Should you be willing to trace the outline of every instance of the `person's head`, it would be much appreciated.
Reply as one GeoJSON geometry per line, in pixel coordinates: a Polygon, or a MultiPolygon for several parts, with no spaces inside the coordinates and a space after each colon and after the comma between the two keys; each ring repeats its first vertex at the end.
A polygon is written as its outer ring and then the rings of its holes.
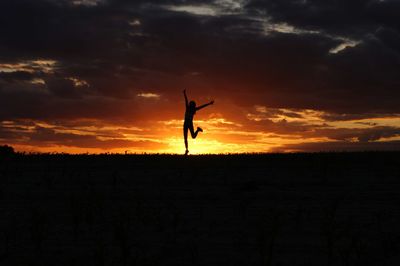
{"type": "Polygon", "coordinates": [[[189,104],[189,108],[193,110],[197,109],[196,108],[196,104],[195,101],[190,101],[189,104]]]}

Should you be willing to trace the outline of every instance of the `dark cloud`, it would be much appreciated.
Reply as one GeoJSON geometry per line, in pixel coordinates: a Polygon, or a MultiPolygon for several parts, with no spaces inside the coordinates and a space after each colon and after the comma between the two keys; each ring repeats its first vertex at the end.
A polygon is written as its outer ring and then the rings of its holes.
{"type": "Polygon", "coordinates": [[[381,0],[359,0],[349,1],[343,0],[335,1],[313,0],[300,1],[300,0],[265,1],[261,0],[252,0],[247,3],[247,8],[256,13],[263,10],[274,21],[285,22],[299,27],[323,31],[329,33],[350,36],[356,36],[361,37],[366,33],[373,32],[382,26],[387,27],[392,27],[398,29],[400,24],[397,18],[397,11],[400,7],[400,3],[395,0],[379,1],[381,0]]]}
{"type": "Polygon", "coordinates": [[[32,73],[25,71],[18,71],[7,73],[9,72],[1,72],[0,70],[0,80],[11,83],[12,82],[23,81],[27,81],[32,80],[34,76],[32,73]]]}
{"type": "Polygon", "coordinates": [[[48,90],[58,97],[64,98],[67,99],[72,98],[72,99],[80,97],[79,92],[75,87],[73,81],[68,79],[62,78],[57,78],[54,77],[46,79],[46,83],[48,90]]]}
{"type": "Polygon", "coordinates": [[[328,138],[332,140],[345,141],[349,141],[368,142],[380,140],[383,138],[388,138],[393,137],[400,136],[400,128],[396,127],[380,126],[374,126],[366,128],[317,128],[311,132],[310,132],[309,136],[320,137],[324,137],[328,138]]]}
{"type": "Polygon", "coordinates": [[[37,126],[32,130],[27,131],[23,129],[22,130],[14,127],[11,131],[3,127],[0,127],[0,143],[6,143],[13,145],[18,144],[28,144],[32,146],[43,147],[61,146],[85,148],[93,148],[107,150],[119,148],[123,147],[127,148],[144,149],[154,150],[166,148],[168,145],[152,141],[142,140],[131,140],[119,138],[99,139],[99,137],[105,137],[100,135],[88,135],[69,133],[60,133],[51,128],[46,128],[37,126]],[[22,138],[30,140],[27,143],[22,138]],[[2,139],[8,140],[6,142],[2,139]]]}
{"type": "MultiPolygon", "coordinates": [[[[199,2],[175,1],[107,1],[96,6],[72,5],[70,1],[21,1],[5,1],[1,3],[4,15],[2,23],[8,37],[2,43],[2,47],[15,50],[12,59],[27,57],[44,57],[60,60],[60,74],[73,74],[79,78],[88,79],[94,90],[106,96],[124,98],[132,96],[132,91],[148,84],[160,91],[170,95],[171,89],[181,85],[186,74],[194,72],[200,73],[208,88],[221,89],[221,96],[228,94],[242,104],[247,102],[242,97],[245,87],[248,104],[253,104],[256,98],[259,103],[277,107],[310,108],[348,113],[363,113],[369,109],[375,112],[398,112],[398,105],[393,99],[399,96],[397,87],[400,82],[397,73],[400,61],[396,53],[398,46],[398,30],[390,24],[392,20],[378,16],[382,21],[366,15],[356,15],[361,10],[385,13],[393,3],[377,3],[369,1],[340,1],[335,4],[318,1],[251,1],[240,14],[204,17],[182,12],[175,12],[162,8],[167,5],[194,4],[199,2]],[[350,33],[352,28],[364,29],[376,27],[376,31],[368,35],[366,29],[359,39],[361,43],[355,47],[333,54],[328,53],[344,41],[330,36],[331,28],[341,26],[350,33]],[[324,33],[305,32],[300,34],[273,32],[265,36],[262,23],[254,17],[255,10],[266,10],[265,19],[277,22],[288,23],[303,29],[320,31],[324,33]],[[140,19],[140,25],[136,28],[128,23],[134,19],[140,19]],[[144,71],[151,74],[143,75],[144,71]]],[[[185,85],[196,87],[196,82],[191,81],[185,85]]],[[[346,33],[337,32],[343,37],[352,37],[346,33]]]]}
{"type": "MultiPolygon", "coordinates": [[[[321,119],[322,118],[327,121],[338,121],[359,120],[375,118],[382,118],[393,117],[391,118],[399,117],[399,115],[395,113],[392,114],[388,113],[384,114],[374,113],[355,113],[351,114],[347,113],[325,113],[321,115],[321,119]]],[[[371,125],[371,123],[367,122],[357,122],[361,124],[366,124],[371,125]]]]}

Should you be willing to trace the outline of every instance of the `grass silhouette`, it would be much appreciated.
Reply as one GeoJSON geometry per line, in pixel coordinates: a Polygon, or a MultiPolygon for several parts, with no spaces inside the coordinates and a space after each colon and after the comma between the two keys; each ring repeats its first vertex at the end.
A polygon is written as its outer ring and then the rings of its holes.
{"type": "Polygon", "coordinates": [[[7,265],[118,265],[357,265],[395,265],[400,258],[400,214],[398,210],[400,182],[400,152],[361,152],[357,153],[248,154],[220,155],[130,155],[112,154],[90,155],[46,154],[15,154],[0,157],[0,208],[2,212],[0,219],[0,265],[7,265]]]}

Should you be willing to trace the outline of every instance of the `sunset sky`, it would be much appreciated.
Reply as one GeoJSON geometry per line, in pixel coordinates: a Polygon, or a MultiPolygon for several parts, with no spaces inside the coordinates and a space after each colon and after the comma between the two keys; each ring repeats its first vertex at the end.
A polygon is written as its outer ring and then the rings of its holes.
{"type": "Polygon", "coordinates": [[[0,0],[0,144],[12,145],[17,151],[42,152],[101,153],[105,152],[158,153],[184,153],[182,127],[185,108],[182,90],[186,88],[189,98],[201,104],[215,99],[215,104],[198,112],[193,123],[205,129],[196,140],[189,139],[189,150],[193,153],[327,151],[382,150],[400,150],[400,1],[394,0],[275,0],[186,0],[0,0]]]}

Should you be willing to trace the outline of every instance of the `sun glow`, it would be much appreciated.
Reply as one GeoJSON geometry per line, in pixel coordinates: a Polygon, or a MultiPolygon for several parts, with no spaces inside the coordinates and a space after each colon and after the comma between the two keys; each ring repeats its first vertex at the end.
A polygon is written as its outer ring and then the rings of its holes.
{"type": "MultiPolygon", "coordinates": [[[[262,106],[256,106],[252,109],[242,113],[243,117],[237,119],[233,116],[224,116],[219,113],[200,113],[194,122],[194,127],[201,126],[205,132],[200,133],[196,139],[188,138],[190,154],[221,154],[300,151],[296,145],[302,145],[324,143],[344,142],[357,144],[360,140],[375,141],[398,141],[400,134],[395,129],[400,126],[399,115],[364,119],[357,117],[352,120],[333,120],[337,115],[313,110],[299,109],[269,108],[262,106]],[[352,134],[353,130],[357,130],[357,134],[352,134]]],[[[172,118],[168,119],[135,121],[128,123],[124,120],[108,122],[102,120],[88,119],[80,119],[72,121],[59,121],[7,120],[0,122],[0,144],[10,144],[18,151],[38,152],[94,153],[147,154],[165,153],[172,154],[184,154],[185,148],[182,129],[183,119],[172,118]],[[10,142],[7,136],[18,136],[17,140],[10,142]]]]}
{"type": "MultiPolygon", "coordinates": [[[[238,153],[253,152],[260,151],[260,144],[247,144],[226,143],[216,140],[211,139],[211,137],[207,138],[203,137],[204,138],[194,139],[189,139],[189,148],[190,154],[219,154],[238,153]]],[[[169,148],[159,152],[163,153],[182,154],[185,152],[183,138],[176,137],[172,137],[165,140],[169,143],[169,148]]],[[[268,145],[264,145],[266,149],[268,145]]]]}

